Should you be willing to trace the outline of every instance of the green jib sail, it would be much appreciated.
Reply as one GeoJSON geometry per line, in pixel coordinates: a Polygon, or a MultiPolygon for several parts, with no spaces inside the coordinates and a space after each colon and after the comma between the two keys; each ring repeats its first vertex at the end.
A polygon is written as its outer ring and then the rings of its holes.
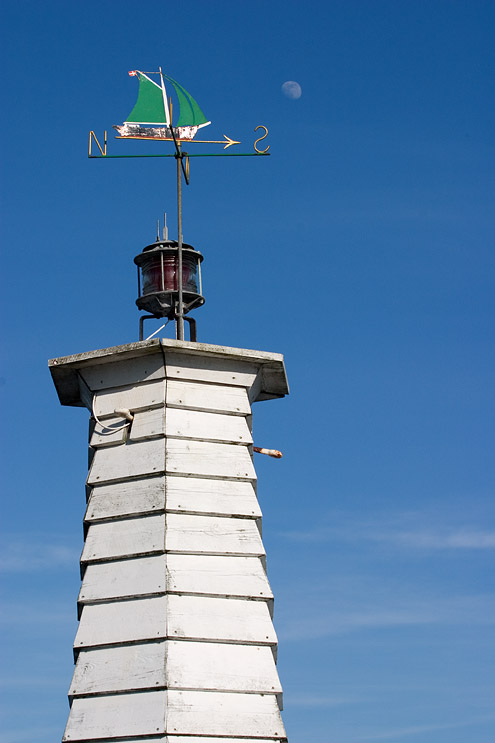
{"type": "Polygon", "coordinates": [[[199,106],[189,93],[178,83],[173,79],[168,76],[164,75],[165,79],[171,83],[174,88],[178,98],[180,111],[179,120],[173,125],[178,127],[185,126],[198,126],[202,124],[209,123],[199,106]]]}
{"type": "Polygon", "coordinates": [[[138,72],[139,80],[139,90],[137,102],[128,117],[126,121],[133,123],[160,124],[167,124],[164,107],[162,88],[142,74],[138,72]]]}

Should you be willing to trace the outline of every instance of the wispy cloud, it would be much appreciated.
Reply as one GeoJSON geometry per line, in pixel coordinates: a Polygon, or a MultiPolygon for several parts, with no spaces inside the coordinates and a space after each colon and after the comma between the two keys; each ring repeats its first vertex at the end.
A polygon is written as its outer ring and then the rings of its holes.
{"type": "Polygon", "coordinates": [[[495,531],[463,528],[459,529],[452,528],[441,530],[422,529],[407,531],[400,531],[394,534],[388,533],[377,534],[374,538],[378,541],[390,541],[420,549],[479,549],[495,549],[495,531]]]}
{"type": "Polygon", "coordinates": [[[427,596],[395,596],[391,589],[387,594],[371,584],[363,590],[355,584],[349,587],[345,596],[326,588],[321,592],[319,597],[310,593],[306,588],[304,605],[292,606],[291,610],[286,612],[279,606],[278,632],[279,638],[288,641],[316,639],[361,631],[437,625],[454,626],[466,625],[479,626],[495,624],[495,595],[487,594],[449,597],[427,596]],[[354,596],[348,595],[354,588],[354,596]],[[330,594],[332,599],[325,598],[330,594]]]}
{"type": "Polygon", "coordinates": [[[485,717],[452,723],[445,723],[417,725],[391,730],[385,731],[375,734],[360,736],[357,740],[388,740],[415,735],[427,732],[431,732],[469,727],[493,721],[495,717],[485,717]]]}
{"type": "Polygon", "coordinates": [[[8,573],[35,572],[41,570],[56,570],[72,568],[77,564],[80,555],[80,551],[61,542],[59,537],[46,536],[43,540],[37,536],[25,535],[21,537],[17,536],[3,537],[0,549],[0,572],[8,573]]]}
{"type": "Polygon", "coordinates": [[[403,513],[392,517],[371,519],[364,521],[359,521],[353,516],[339,514],[329,517],[329,523],[324,525],[320,524],[313,529],[281,532],[280,535],[290,540],[307,543],[318,543],[331,541],[357,543],[374,543],[418,550],[488,550],[495,549],[495,529],[481,527],[477,525],[432,525],[430,515],[403,513]]]}

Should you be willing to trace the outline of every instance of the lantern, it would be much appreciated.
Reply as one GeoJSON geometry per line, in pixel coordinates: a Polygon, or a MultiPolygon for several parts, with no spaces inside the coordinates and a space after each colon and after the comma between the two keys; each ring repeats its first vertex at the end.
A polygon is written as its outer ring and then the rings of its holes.
{"type": "MultiPolygon", "coordinates": [[[[164,317],[172,319],[178,316],[179,286],[178,281],[179,247],[177,241],[164,239],[145,247],[141,253],[134,258],[138,272],[138,296],[136,303],[139,309],[146,311],[157,318],[164,317]]],[[[205,303],[202,294],[201,271],[202,254],[190,245],[183,242],[181,250],[182,256],[182,287],[183,315],[205,303]]]]}

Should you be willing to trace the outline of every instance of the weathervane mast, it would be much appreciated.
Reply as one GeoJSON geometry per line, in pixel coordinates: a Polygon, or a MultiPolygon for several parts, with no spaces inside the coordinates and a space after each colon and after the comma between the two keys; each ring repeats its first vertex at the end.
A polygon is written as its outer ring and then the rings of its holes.
{"type": "Polygon", "coordinates": [[[254,142],[254,153],[189,153],[182,150],[182,143],[223,144],[224,150],[240,143],[224,134],[224,140],[194,140],[199,129],[211,124],[193,97],[177,81],[165,74],[160,66],[156,72],[129,71],[129,75],[139,79],[138,100],[123,125],[114,125],[117,139],[135,139],[173,142],[176,152],[135,155],[107,155],[107,134],[106,130],[103,149],[94,132],[90,130],[88,158],[175,157],[177,164],[177,218],[178,232],[177,241],[157,238],[157,242],[146,247],[134,260],[138,267],[138,293],[137,306],[151,313],[140,317],[140,340],[143,340],[143,323],[145,319],[165,317],[175,320],[177,340],[184,340],[184,319],[190,324],[190,339],[196,341],[196,326],[194,320],[186,316],[189,311],[203,304],[200,263],[203,259],[202,255],[191,246],[183,244],[182,223],[182,175],[189,186],[189,157],[269,156],[269,146],[262,150],[256,145],[267,136],[268,130],[264,125],[257,125],[253,131],[264,130],[264,134],[254,142]],[[179,116],[174,127],[171,116],[171,107],[168,103],[165,80],[170,83],[177,96],[179,105],[179,116]],[[93,139],[101,154],[92,154],[93,139]],[[160,84],[155,82],[149,75],[159,75],[160,84]]]}

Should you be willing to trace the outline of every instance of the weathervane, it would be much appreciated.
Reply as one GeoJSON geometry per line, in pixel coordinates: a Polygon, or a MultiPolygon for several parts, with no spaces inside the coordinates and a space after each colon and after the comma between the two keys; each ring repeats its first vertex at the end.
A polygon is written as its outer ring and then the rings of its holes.
{"type": "Polygon", "coordinates": [[[134,261],[138,267],[138,307],[151,313],[140,317],[140,340],[143,340],[143,321],[148,318],[161,318],[174,319],[176,324],[176,339],[184,340],[184,319],[190,324],[190,339],[196,342],[196,325],[193,319],[185,316],[189,311],[203,304],[200,264],[203,256],[190,245],[182,243],[182,175],[189,186],[189,157],[269,156],[269,145],[264,149],[259,149],[258,144],[267,137],[268,131],[264,125],[257,125],[253,131],[264,130],[264,134],[254,141],[254,152],[246,153],[231,152],[213,153],[189,153],[182,150],[182,143],[203,144],[223,144],[223,150],[242,143],[224,135],[224,140],[212,140],[194,139],[198,130],[211,124],[195,100],[182,85],[164,73],[161,68],[156,72],[129,71],[129,75],[139,79],[139,90],[136,104],[122,125],[114,125],[117,139],[131,139],[173,142],[175,152],[131,155],[107,155],[107,130],[104,135],[104,144],[102,148],[94,132],[90,130],[88,158],[174,157],[177,162],[177,187],[178,241],[169,240],[166,225],[161,238],[158,231],[156,242],[144,248],[134,261]],[[167,98],[166,81],[174,90],[178,100],[179,116],[174,124],[172,98],[167,98]],[[92,154],[92,141],[97,145],[100,154],[92,154]],[[159,83],[155,82],[149,75],[158,76],[159,83]]]}

